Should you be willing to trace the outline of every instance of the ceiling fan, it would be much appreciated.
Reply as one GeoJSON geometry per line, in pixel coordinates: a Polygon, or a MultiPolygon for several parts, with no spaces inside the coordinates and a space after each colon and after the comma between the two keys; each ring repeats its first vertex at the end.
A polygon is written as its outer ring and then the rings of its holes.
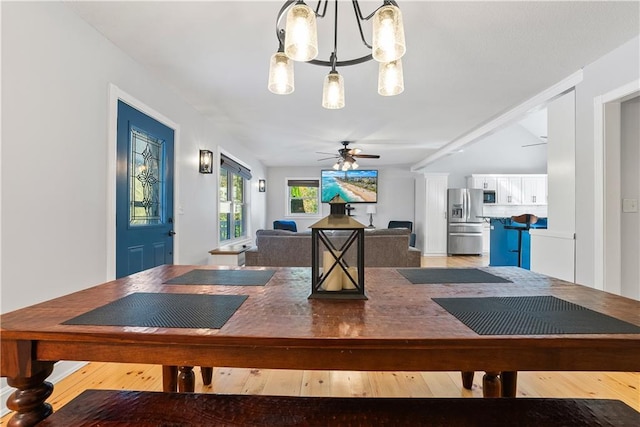
{"type": "Polygon", "coordinates": [[[526,147],[529,147],[541,145],[546,145],[547,143],[547,136],[540,136],[539,139],[543,141],[545,142],[534,143],[520,146],[524,148],[526,147]]]}
{"type": "MultiPolygon", "coordinates": [[[[380,158],[380,155],[365,154],[361,154],[361,150],[357,148],[348,148],[350,141],[342,141],[343,148],[339,149],[337,154],[335,154],[330,157],[319,159],[319,161],[336,158],[337,160],[333,167],[336,170],[341,170],[345,171],[351,169],[356,169],[360,166],[356,163],[356,158],[369,158],[376,159],[380,158]]],[[[332,153],[327,153],[319,152],[319,154],[330,154],[332,153]]]]}

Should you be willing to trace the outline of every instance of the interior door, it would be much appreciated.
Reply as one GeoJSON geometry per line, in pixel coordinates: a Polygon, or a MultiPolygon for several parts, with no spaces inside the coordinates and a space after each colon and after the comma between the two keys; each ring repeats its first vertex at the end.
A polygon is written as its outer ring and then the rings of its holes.
{"type": "Polygon", "coordinates": [[[173,263],[173,197],[174,130],[121,101],[118,101],[117,138],[116,201],[116,278],[121,277],[160,265],[173,263]]]}

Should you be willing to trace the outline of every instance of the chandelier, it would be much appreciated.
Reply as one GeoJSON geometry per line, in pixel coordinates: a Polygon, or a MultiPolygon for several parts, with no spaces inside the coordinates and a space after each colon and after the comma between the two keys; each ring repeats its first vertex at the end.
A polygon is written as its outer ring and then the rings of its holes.
{"type": "Polygon", "coordinates": [[[330,71],[324,80],[322,106],[328,109],[339,109],[344,107],[344,78],[337,72],[338,67],[354,65],[374,59],[379,62],[378,85],[378,93],[386,97],[403,93],[404,87],[401,58],[406,50],[401,12],[395,0],[384,0],[382,5],[369,15],[364,18],[357,0],[352,0],[356,20],[362,43],[371,50],[370,54],[361,57],[345,60],[338,60],[338,0],[334,0],[335,4],[334,21],[334,45],[328,61],[318,60],[317,26],[316,18],[325,18],[329,0],[319,0],[314,11],[301,0],[287,0],[279,11],[276,22],[276,33],[279,44],[278,51],[272,55],[270,62],[268,89],[275,94],[291,94],[294,90],[294,78],[293,61],[306,62],[316,65],[331,67],[330,71]],[[366,41],[362,27],[362,21],[372,20],[372,44],[366,41]],[[281,21],[286,12],[286,27],[281,29],[281,21]]]}

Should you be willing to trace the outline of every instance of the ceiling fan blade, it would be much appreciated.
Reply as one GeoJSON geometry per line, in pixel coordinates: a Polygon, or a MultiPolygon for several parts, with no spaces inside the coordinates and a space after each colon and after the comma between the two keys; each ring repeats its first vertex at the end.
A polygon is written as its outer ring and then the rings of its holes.
{"type": "Polygon", "coordinates": [[[353,157],[364,158],[369,158],[376,159],[380,158],[380,155],[359,154],[352,154],[353,157]]]}
{"type": "Polygon", "coordinates": [[[329,159],[334,159],[338,157],[336,156],[331,156],[333,157],[329,157],[318,159],[318,161],[328,160],[329,159]]]}
{"type": "Polygon", "coordinates": [[[316,152],[316,154],[321,154],[332,155],[337,157],[338,155],[334,153],[324,152],[316,152]]]}

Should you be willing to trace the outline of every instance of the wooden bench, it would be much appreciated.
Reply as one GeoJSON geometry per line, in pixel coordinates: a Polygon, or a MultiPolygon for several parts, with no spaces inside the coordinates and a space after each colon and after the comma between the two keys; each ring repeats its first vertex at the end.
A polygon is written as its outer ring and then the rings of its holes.
{"type": "Polygon", "coordinates": [[[307,397],[244,395],[229,395],[97,390],[87,390],[37,426],[137,426],[306,426],[373,425],[404,426],[539,426],[639,426],[640,413],[620,401],[597,399],[495,398],[373,398],[307,397]]]}

